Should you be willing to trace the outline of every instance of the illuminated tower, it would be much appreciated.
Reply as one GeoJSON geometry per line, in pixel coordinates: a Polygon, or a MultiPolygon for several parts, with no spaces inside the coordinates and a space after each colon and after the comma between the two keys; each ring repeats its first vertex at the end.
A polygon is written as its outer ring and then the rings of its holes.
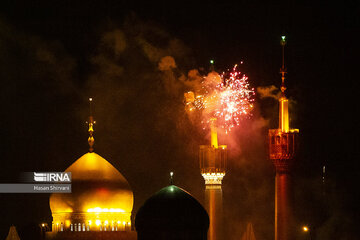
{"type": "Polygon", "coordinates": [[[284,48],[286,43],[285,36],[282,36],[281,42],[282,50],[282,66],[279,72],[282,74],[281,95],[279,102],[279,125],[278,129],[269,129],[269,156],[275,167],[276,172],[275,183],[275,240],[288,240],[292,239],[291,235],[292,227],[292,216],[290,204],[290,177],[291,165],[293,164],[296,151],[297,138],[299,130],[297,129],[290,129],[289,124],[288,101],[285,95],[286,88],[284,83],[286,70],[284,63],[284,48]]]}
{"type": "Polygon", "coordinates": [[[216,124],[216,119],[210,119],[211,135],[211,145],[200,145],[200,152],[199,156],[201,173],[205,181],[205,207],[208,212],[210,220],[210,224],[208,234],[208,240],[216,240],[223,239],[221,227],[223,223],[222,216],[222,189],[221,184],[226,171],[227,149],[227,145],[218,145],[217,133],[216,124]]]}

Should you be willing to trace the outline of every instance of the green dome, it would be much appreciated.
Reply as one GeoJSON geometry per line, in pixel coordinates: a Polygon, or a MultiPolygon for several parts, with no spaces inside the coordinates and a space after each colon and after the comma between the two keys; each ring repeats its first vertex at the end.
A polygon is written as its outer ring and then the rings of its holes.
{"type": "Polygon", "coordinates": [[[149,233],[158,231],[159,232],[165,231],[180,232],[184,233],[187,232],[200,236],[206,236],[209,225],[209,218],[207,212],[199,202],[186,191],[174,185],[170,185],[162,189],[147,200],[137,213],[135,221],[135,225],[139,238],[145,232],[149,233]]]}

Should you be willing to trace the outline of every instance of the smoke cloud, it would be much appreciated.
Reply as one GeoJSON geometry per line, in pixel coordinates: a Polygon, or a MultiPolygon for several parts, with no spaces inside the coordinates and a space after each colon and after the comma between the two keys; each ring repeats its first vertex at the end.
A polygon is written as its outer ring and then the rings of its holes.
{"type": "Polygon", "coordinates": [[[162,58],[161,57],[160,63],[159,61],[158,67],[160,71],[168,71],[176,68],[176,64],[174,58],[170,56],[166,56],[162,58]]]}
{"type": "Polygon", "coordinates": [[[281,93],[277,87],[273,85],[269,86],[261,87],[257,87],[257,92],[259,95],[260,99],[266,98],[270,98],[279,99],[281,94],[281,93]]]}

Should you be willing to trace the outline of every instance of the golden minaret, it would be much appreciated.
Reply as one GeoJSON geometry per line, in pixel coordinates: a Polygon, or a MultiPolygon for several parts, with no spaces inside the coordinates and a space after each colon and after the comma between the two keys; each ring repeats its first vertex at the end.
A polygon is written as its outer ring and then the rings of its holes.
{"type": "Polygon", "coordinates": [[[288,100],[285,94],[286,87],[285,86],[285,79],[286,69],[284,63],[284,50],[286,43],[286,39],[283,35],[281,39],[282,53],[282,66],[280,70],[282,80],[281,87],[281,96],[279,100],[279,127],[276,129],[269,129],[269,157],[272,161],[275,167],[276,174],[275,179],[275,240],[289,240],[293,239],[293,233],[294,229],[292,225],[292,214],[290,196],[290,184],[291,180],[290,177],[291,167],[295,159],[297,140],[299,129],[292,129],[289,127],[289,123],[288,100]]]}
{"type": "Polygon", "coordinates": [[[223,231],[222,227],[223,223],[223,214],[222,191],[222,181],[224,176],[226,172],[227,150],[227,145],[218,145],[217,130],[216,123],[216,119],[212,118],[210,121],[211,135],[211,145],[200,145],[200,152],[199,156],[201,173],[205,181],[205,207],[208,212],[209,216],[210,222],[208,233],[208,240],[218,240],[223,239],[223,231]]]}

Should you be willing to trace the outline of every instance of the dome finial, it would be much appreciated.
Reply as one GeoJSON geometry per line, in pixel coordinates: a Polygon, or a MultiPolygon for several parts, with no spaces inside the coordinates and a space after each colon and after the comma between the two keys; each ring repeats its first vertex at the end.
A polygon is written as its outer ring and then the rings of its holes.
{"type": "Polygon", "coordinates": [[[90,96],[89,100],[90,116],[89,115],[88,125],[89,139],[88,137],[89,148],[90,146],[89,151],[90,153],[93,152],[94,139],[93,135],[94,129],[93,127],[96,122],[94,120],[92,114],[92,100],[93,100],[90,96]]]}
{"type": "Polygon", "coordinates": [[[174,185],[173,176],[174,174],[171,170],[170,175],[170,185],[174,185]]]}

